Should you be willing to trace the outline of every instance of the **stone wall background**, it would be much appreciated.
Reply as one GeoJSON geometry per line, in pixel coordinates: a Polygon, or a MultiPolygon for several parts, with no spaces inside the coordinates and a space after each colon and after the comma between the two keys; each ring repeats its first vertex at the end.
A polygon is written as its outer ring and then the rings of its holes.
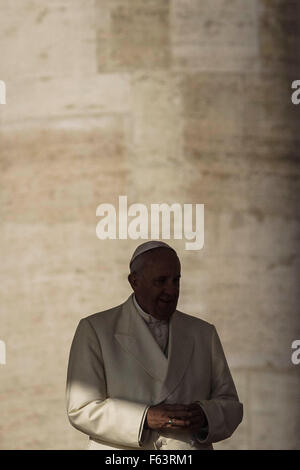
{"type": "Polygon", "coordinates": [[[299,198],[299,108],[291,103],[291,82],[300,78],[300,10],[296,0],[22,0],[0,1],[0,79],[7,83],[7,105],[0,105],[1,223],[1,310],[0,339],[6,341],[7,363],[0,366],[0,449],[80,449],[86,445],[86,437],[71,427],[66,417],[64,395],[67,362],[71,341],[79,319],[122,302],[131,293],[127,278],[128,260],[139,240],[101,241],[96,238],[96,207],[104,201],[117,205],[119,195],[128,195],[128,203],[205,203],[205,248],[199,252],[185,251],[183,241],[172,242],[182,259],[183,276],[179,309],[216,324],[245,412],[242,424],[231,438],[215,445],[216,449],[300,449],[300,367],[291,363],[291,342],[300,338],[299,311],[299,251],[300,229],[299,198]]]}

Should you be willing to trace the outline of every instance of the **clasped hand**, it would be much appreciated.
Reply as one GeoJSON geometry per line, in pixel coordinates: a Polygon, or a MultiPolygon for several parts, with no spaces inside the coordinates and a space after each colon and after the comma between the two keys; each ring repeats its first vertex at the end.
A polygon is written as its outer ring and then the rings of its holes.
{"type": "Polygon", "coordinates": [[[153,406],[148,409],[146,419],[146,427],[155,430],[155,429],[190,430],[197,432],[207,424],[206,417],[200,405],[196,403],[189,404],[191,405],[173,404],[162,404],[153,406]]]}

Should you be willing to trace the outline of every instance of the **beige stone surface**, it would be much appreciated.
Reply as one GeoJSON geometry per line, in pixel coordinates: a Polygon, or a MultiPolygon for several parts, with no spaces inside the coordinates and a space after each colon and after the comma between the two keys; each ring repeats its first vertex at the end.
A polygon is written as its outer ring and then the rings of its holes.
{"type": "Polygon", "coordinates": [[[260,60],[263,70],[269,69],[277,70],[280,68],[282,74],[289,73],[298,74],[300,61],[299,46],[299,3],[295,0],[279,0],[275,2],[271,0],[260,0],[257,4],[257,21],[259,37],[260,60]]]}
{"type": "Polygon", "coordinates": [[[299,433],[298,429],[299,423],[299,413],[300,407],[299,388],[300,384],[299,375],[295,368],[294,373],[275,373],[271,371],[263,371],[252,373],[252,379],[250,385],[250,392],[252,401],[250,423],[252,431],[251,435],[250,448],[255,449],[299,449],[300,445],[299,433]]]}
{"type": "Polygon", "coordinates": [[[109,1],[96,0],[96,17],[101,19],[96,25],[98,42],[97,53],[98,71],[132,71],[138,69],[152,70],[157,69],[166,69],[171,65],[170,30],[170,22],[169,18],[170,0],[149,0],[145,3],[138,0],[118,0],[109,1]]]}
{"type": "MultiPolygon", "coordinates": [[[[58,77],[37,78],[36,76],[22,79],[18,77],[12,79],[7,82],[7,93],[9,97],[5,108],[1,113],[3,126],[23,124],[46,127],[50,124],[58,126],[66,126],[62,120],[77,117],[108,115],[117,115],[129,113],[131,109],[130,77],[126,74],[104,74],[97,75],[77,77],[74,81],[68,76],[58,77]]],[[[80,126],[85,127],[81,121],[80,126]]]]}
{"type": "Polygon", "coordinates": [[[123,302],[131,292],[127,279],[129,258],[140,240],[99,240],[96,236],[96,208],[102,203],[118,204],[118,195],[127,195],[129,204],[144,203],[150,211],[151,203],[205,204],[205,247],[200,251],[185,251],[184,240],[170,240],[180,255],[182,266],[182,285],[178,308],[216,325],[244,410],[244,420],[232,437],[214,445],[216,449],[300,449],[299,383],[300,367],[291,363],[291,343],[300,337],[299,242],[300,226],[299,195],[300,191],[299,138],[300,108],[291,103],[291,82],[300,78],[300,12],[297,0],[200,0],[42,0],[16,0],[0,3],[0,79],[6,83],[6,105],[0,105],[0,299],[0,339],[6,343],[6,365],[0,364],[0,449],[82,449],[88,438],[71,427],[66,416],[64,395],[68,354],[75,329],[80,318],[123,302]]]}
{"type": "Polygon", "coordinates": [[[1,140],[1,145],[5,150],[2,166],[4,171],[2,175],[1,210],[2,220],[18,223],[38,222],[51,223],[62,222],[69,223],[75,220],[90,220],[94,225],[97,202],[117,202],[119,193],[126,193],[128,169],[125,162],[128,152],[126,144],[126,123],[121,115],[101,115],[97,120],[89,120],[78,128],[78,121],[60,122],[58,128],[30,129],[7,131],[1,140]]]}
{"type": "Polygon", "coordinates": [[[194,0],[173,0],[171,4],[171,39],[173,55],[173,67],[181,71],[192,70],[227,72],[244,71],[248,68],[259,70],[258,52],[259,48],[257,30],[258,26],[257,15],[257,1],[245,2],[241,0],[204,0],[200,1],[194,0]]]}
{"type": "MultiPolygon", "coordinates": [[[[94,10],[94,0],[86,0],[83,5],[82,0],[55,0],[51,1],[45,0],[16,0],[8,2],[1,2],[0,9],[1,77],[9,83],[15,80],[23,81],[26,86],[26,79],[38,78],[46,80],[52,77],[56,78],[64,76],[83,78],[94,75],[96,71],[95,53],[96,49],[96,33],[94,10]]],[[[76,82],[70,80],[70,86],[76,82]]],[[[11,90],[10,98],[15,94],[11,90]]]]}

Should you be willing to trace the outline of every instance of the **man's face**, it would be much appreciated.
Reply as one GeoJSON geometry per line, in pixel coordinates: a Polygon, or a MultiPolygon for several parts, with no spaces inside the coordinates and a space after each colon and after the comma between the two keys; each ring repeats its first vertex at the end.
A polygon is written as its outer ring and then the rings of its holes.
{"type": "Polygon", "coordinates": [[[172,314],[175,310],[177,305],[180,287],[180,263],[178,257],[172,250],[165,248],[158,248],[145,253],[145,263],[142,270],[136,275],[130,275],[130,283],[134,290],[137,301],[144,311],[150,314],[157,319],[168,321],[172,314]]]}

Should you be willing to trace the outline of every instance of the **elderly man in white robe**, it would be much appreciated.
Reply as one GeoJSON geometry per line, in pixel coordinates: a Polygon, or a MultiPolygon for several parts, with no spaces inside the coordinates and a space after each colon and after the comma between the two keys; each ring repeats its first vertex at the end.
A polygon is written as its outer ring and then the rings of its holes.
{"type": "Polygon", "coordinates": [[[180,288],[180,262],[174,249],[164,242],[151,241],[139,245],[131,257],[129,280],[133,293],[124,303],[108,310],[91,315],[80,320],[71,347],[67,378],[67,411],[70,422],[75,428],[89,436],[88,449],[112,450],[123,449],[171,450],[182,449],[190,450],[213,449],[213,443],[230,437],[242,420],[243,410],[215,326],[201,319],[176,310],[180,288]]]}

